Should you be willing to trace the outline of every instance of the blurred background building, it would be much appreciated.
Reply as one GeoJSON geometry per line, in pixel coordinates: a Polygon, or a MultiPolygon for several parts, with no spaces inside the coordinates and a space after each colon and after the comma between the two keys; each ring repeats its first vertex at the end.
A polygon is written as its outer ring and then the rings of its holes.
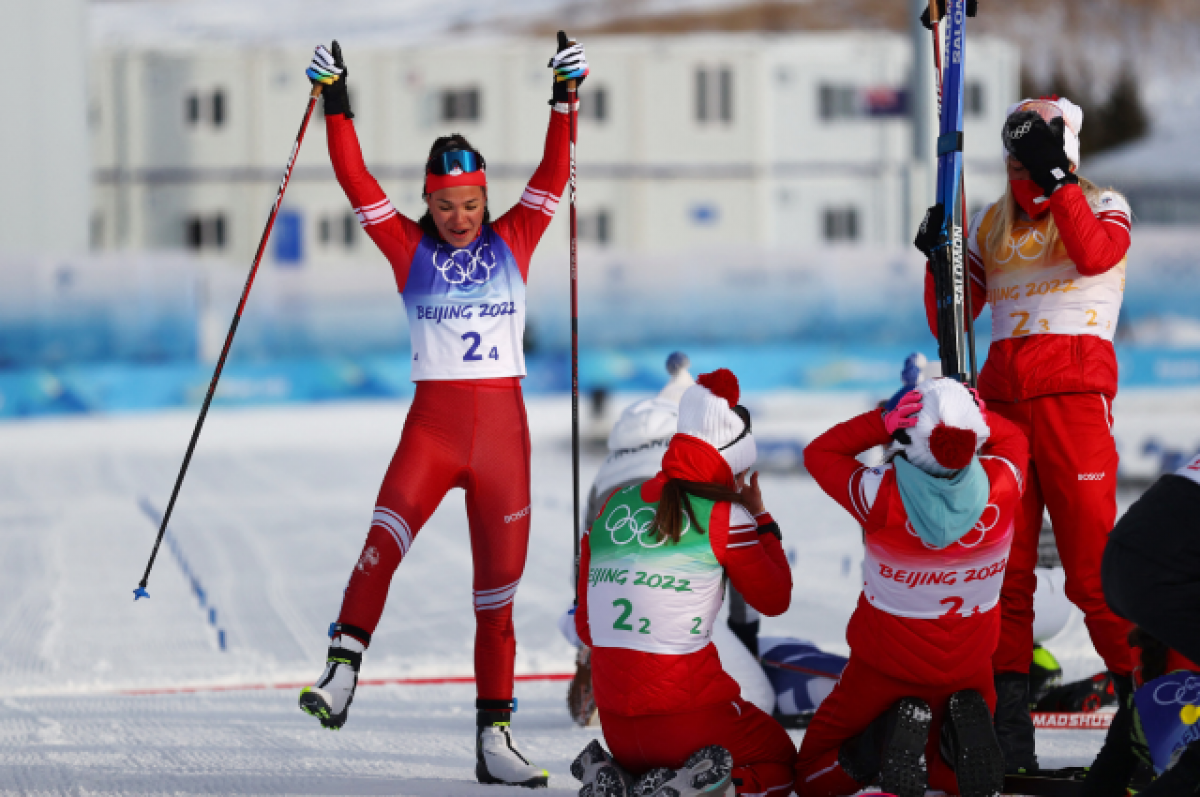
{"type": "MultiPolygon", "coordinates": [[[[493,210],[514,204],[542,154],[550,86],[545,61],[561,26],[585,42],[594,72],[583,87],[578,153],[584,387],[632,388],[656,383],[662,353],[678,346],[744,361],[749,385],[763,389],[883,386],[893,382],[898,362],[912,349],[934,350],[921,303],[924,264],[908,242],[933,194],[934,91],[929,34],[914,22],[919,0],[848,0],[833,7],[799,0],[533,0],[500,2],[364,0],[333,12],[314,0],[0,0],[0,7],[22,32],[11,45],[27,76],[13,83],[0,158],[6,188],[0,220],[0,416],[187,404],[201,396],[277,187],[309,87],[302,74],[314,43],[339,38],[346,51],[356,125],[368,164],[402,213],[419,216],[421,170],[431,140],[449,131],[465,133],[488,157],[493,210]]],[[[1083,173],[1128,193],[1135,212],[1134,244],[1118,343],[1125,385],[1200,384],[1200,190],[1194,132],[1200,125],[1200,10],[1186,0],[1039,3],[1015,0],[983,11],[968,27],[966,111],[967,197],[973,211],[999,195],[1004,185],[999,131],[1006,106],[1020,96],[1065,93],[1085,107],[1083,173]]],[[[389,268],[359,227],[332,175],[320,112],[316,113],[237,338],[221,401],[407,395],[407,329],[389,268]]],[[[535,255],[529,286],[529,391],[566,389],[567,224],[561,212],[535,255]]],[[[978,326],[982,357],[990,323],[986,310],[978,326]]]]}
{"type": "MultiPolygon", "coordinates": [[[[579,155],[581,242],[637,254],[728,246],[803,248],[832,244],[902,245],[910,239],[915,208],[925,211],[930,163],[914,157],[911,92],[912,40],[888,33],[710,34],[671,37],[593,35],[586,44],[594,72],[582,91],[579,155]]],[[[173,249],[249,260],[259,239],[261,210],[274,199],[281,160],[295,134],[307,49],[198,45],[191,48],[124,47],[99,51],[91,59],[95,196],[92,226],[96,251],[173,249]]],[[[488,158],[492,202],[497,211],[515,203],[541,155],[547,112],[546,41],[527,38],[478,44],[465,61],[460,47],[347,48],[356,121],[368,165],[401,212],[415,218],[423,212],[420,189],[428,143],[451,130],[465,134],[488,158]]],[[[349,259],[379,259],[372,246],[363,246],[352,212],[332,176],[319,119],[302,151],[271,250],[279,264],[331,266],[349,259]]],[[[1012,44],[982,36],[972,41],[966,112],[973,197],[994,196],[1004,187],[998,134],[1007,105],[1017,98],[1020,58],[1012,44]]],[[[564,234],[549,236],[548,248],[565,251],[564,234]]]]}
{"type": "Polygon", "coordinates": [[[87,113],[88,32],[86,0],[39,0],[35,3],[1,0],[0,7],[6,30],[6,57],[21,74],[9,79],[5,96],[6,116],[0,128],[0,235],[0,254],[81,254],[87,250],[91,183],[87,113]]]}

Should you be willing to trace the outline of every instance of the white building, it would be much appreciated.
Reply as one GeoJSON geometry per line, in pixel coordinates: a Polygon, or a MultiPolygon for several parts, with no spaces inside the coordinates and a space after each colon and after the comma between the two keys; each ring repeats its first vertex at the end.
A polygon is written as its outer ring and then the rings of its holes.
{"type": "Polygon", "coordinates": [[[0,131],[0,256],[73,255],[88,250],[90,168],[88,159],[86,22],[85,0],[0,0],[0,19],[4,20],[5,58],[11,76],[5,81],[3,122],[0,131]]]}
{"type": "MultiPolygon", "coordinates": [[[[928,164],[916,163],[907,107],[912,51],[909,38],[888,32],[778,35],[712,34],[671,37],[611,36],[586,39],[592,74],[584,85],[578,148],[580,233],[584,243],[646,255],[747,245],[765,250],[845,243],[891,247],[906,243],[933,193],[928,164]]],[[[111,49],[93,54],[93,159],[95,168],[93,246],[99,249],[189,249],[245,263],[252,257],[304,108],[309,51],[301,47],[197,47],[189,49],[111,49]]],[[[431,141],[446,132],[464,133],[487,157],[494,214],[515,203],[542,153],[550,90],[546,41],[506,40],[461,47],[347,50],[352,104],[367,163],[401,213],[421,215],[421,173],[431,141]]],[[[300,155],[270,255],[280,262],[329,266],[352,259],[380,257],[359,230],[329,167],[321,115],[317,113],[300,155]]],[[[1018,96],[1018,49],[1000,40],[973,36],[969,42],[966,137],[968,196],[974,206],[1001,192],[1000,132],[1005,107],[1018,96]]],[[[566,214],[561,211],[546,238],[546,250],[566,249],[566,214]]]]}

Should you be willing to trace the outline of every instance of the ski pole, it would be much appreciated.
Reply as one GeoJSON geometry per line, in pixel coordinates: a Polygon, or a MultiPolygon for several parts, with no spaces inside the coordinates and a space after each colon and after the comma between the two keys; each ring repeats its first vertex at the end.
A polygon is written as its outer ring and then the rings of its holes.
{"type": "MultiPolygon", "coordinates": [[[[575,80],[567,80],[567,85],[570,152],[569,205],[570,255],[571,377],[572,417],[572,452],[574,556],[574,584],[578,584],[578,573],[581,551],[580,494],[580,444],[578,354],[578,308],[576,184],[577,85],[575,80]]],[[[561,29],[557,34],[559,50],[564,49],[574,44],[561,29]]]]}
{"type": "Polygon", "coordinates": [[[153,566],[210,406],[256,274],[291,175],[295,161],[317,100],[322,91],[323,85],[317,82],[310,93],[304,115],[281,181],[238,304],[212,377],[189,443],[169,501],[163,515],[159,530],[143,576],[134,592],[135,600],[143,597],[150,598],[147,589],[148,579],[153,566]]]}

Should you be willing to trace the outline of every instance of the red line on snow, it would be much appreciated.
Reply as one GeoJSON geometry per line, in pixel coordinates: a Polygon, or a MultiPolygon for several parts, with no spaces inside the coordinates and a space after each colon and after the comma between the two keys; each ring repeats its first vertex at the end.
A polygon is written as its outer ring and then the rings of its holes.
{"type": "MultiPolygon", "coordinates": [[[[129,696],[137,696],[277,689],[295,689],[311,685],[309,682],[289,682],[285,683],[271,683],[216,685],[202,685],[119,690],[119,694],[129,696]]],[[[363,679],[358,682],[360,686],[393,685],[436,685],[473,683],[476,679],[472,676],[449,676],[443,677],[386,678],[363,679]]],[[[573,679],[572,673],[546,673],[542,674],[517,674],[513,680],[520,682],[537,681],[564,681],[573,679]]]]}

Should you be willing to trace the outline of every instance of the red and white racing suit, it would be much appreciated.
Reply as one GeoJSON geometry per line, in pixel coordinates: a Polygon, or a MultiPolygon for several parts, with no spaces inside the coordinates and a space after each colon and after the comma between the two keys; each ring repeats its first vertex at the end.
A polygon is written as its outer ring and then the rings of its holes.
{"type": "Polygon", "coordinates": [[[943,549],[930,548],[914,532],[900,495],[893,465],[865,468],[855,456],[891,441],[880,412],[874,409],[824,432],[805,449],[805,466],[824,491],[850,512],[865,530],[864,588],[846,633],[851,657],[835,688],[821,704],[803,739],[797,760],[795,790],[802,797],[824,797],[853,794],[865,786],[852,779],[837,762],[842,744],[858,735],[902,697],[921,697],[934,713],[926,754],[930,788],[958,794],[956,777],[939,753],[940,730],[947,699],[958,690],[975,689],[994,709],[995,699],[991,661],[1000,633],[999,595],[1011,543],[1027,455],[1025,439],[1015,426],[992,413],[986,413],[991,435],[979,458],[990,484],[988,503],[975,527],[959,540],[943,549]]]}
{"type": "MultiPolygon", "coordinates": [[[[1091,639],[1110,671],[1129,674],[1128,624],[1109,610],[1102,591],[1100,569],[1107,538],[1115,522],[1118,455],[1112,433],[1111,405],[1117,391],[1117,361],[1112,344],[1124,291],[1126,256],[1130,243],[1130,209],[1122,196],[1105,190],[1090,202],[1077,184],[1055,190],[1048,201],[1050,212],[1033,221],[1023,215],[1013,224],[1011,236],[994,253],[987,245],[998,217],[998,203],[977,214],[971,224],[968,241],[972,296],[977,315],[986,300],[992,306],[993,340],[979,379],[979,390],[990,410],[1016,423],[1029,439],[1029,476],[1002,595],[1003,631],[994,662],[996,672],[1028,672],[1032,661],[1035,571],[1043,511],[1048,509],[1066,576],[1066,594],[1084,613],[1091,639]],[[1056,240],[1050,232],[1051,218],[1059,232],[1056,240]]],[[[927,274],[925,299],[930,328],[937,334],[932,277],[927,274]]]]}
{"type": "Polygon", "coordinates": [[[465,489],[474,569],[475,666],[478,697],[502,702],[512,698],[515,644],[511,607],[525,566],[530,525],[530,442],[520,383],[525,371],[522,344],[525,310],[525,285],[531,254],[551,220],[569,174],[569,131],[566,105],[552,109],[543,159],[516,206],[484,228],[472,244],[457,250],[423,232],[416,222],[398,214],[364,163],[353,123],[340,114],[326,117],[330,155],[336,175],[365,230],[390,262],[409,317],[416,391],[398,447],[381,485],[372,524],[344,596],[339,622],[373,634],[383,610],[392,576],[425,523],[451,488],[465,489]]]}

